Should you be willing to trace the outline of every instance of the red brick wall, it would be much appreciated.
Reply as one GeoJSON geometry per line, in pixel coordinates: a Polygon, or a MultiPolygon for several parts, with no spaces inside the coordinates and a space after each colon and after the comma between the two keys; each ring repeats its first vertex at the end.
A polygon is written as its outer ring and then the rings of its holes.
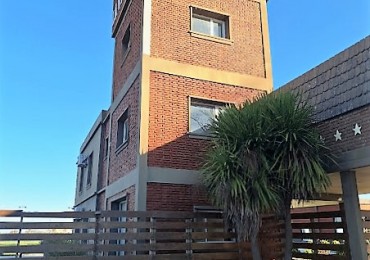
{"type": "Polygon", "coordinates": [[[251,89],[188,78],[155,72],[151,72],[150,81],[150,107],[149,122],[148,165],[153,166],[182,169],[197,170],[202,162],[202,158],[209,142],[208,140],[203,140],[191,138],[187,135],[189,120],[189,102],[188,95],[193,96],[230,102],[240,103],[257,95],[260,92],[251,89]]]}
{"type": "Polygon", "coordinates": [[[226,0],[179,0],[175,1],[171,0],[154,0],[152,6],[152,23],[151,54],[152,56],[186,63],[214,68],[227,71],[231,71],[261,77],[265,77],[263,45],[261,30],[260,4],[254,1],[226,0]],[[224,44],[197,38],[190,35],[190,11],[189,4],[195,5],[230,15],[231,38],[233,42],[231,45],[224,44]]]}
{"type": "Polygon", "coordinates": [[[135,188],[134,186],[130,186],[130,187],[122,191],[107,199],[107,207],[110,211],[112,202],[119,200],[120,200],[125,197],[126,197],[127,203],[127,210],[131,211],[135,210],[135,188]]]}
{"type": "Polygon", "coordinates": [[[128,10],[125,18],[119,28],[115,38],[115,42],[113,79],[113,99],[116,97],[125,82],[139,60],[141,56],[140,52],[141,50],[142,12],[142,6],[143,0],[133,0],[128,10]],[[131,38],[130,36],[131,47],[125,60],[122,51],[122,39],[126,31],[129,26],[131,26],[131,38]]]}
{"type": "Polygon", "coordinates": [[[363,147],[370,146],[370,105],[357,109],[341,115],[320,123],[317,126],[320,133],[325,139],[325,143],[334,153],[344,152],[363,147]],[[362,127],[361,130],[362,134],[354,136],[353,127],[357,123],[362,127]],[[334,135],[337,129],[342,133],[342,140],[335,141],[334,135]]]}
{"type": "Polygon", "coordinates": [[[111,148],[109,164],[109,184],[124,176],[136,167],[138,148],[139,128],[139,124],[138,120],[139,116],[139,93],[140,81],[138,77],[117,107],[113,112],[111,117],[112,123],[111,148]],[[120,117],[127,109],[129,109],[129,138],[127,146],[118,153],[116,149],[118,122],[117,122],[120,117]]]}
{"type": "Polygon", "coordinates": [[[200,187],[192,185],[173,184],[153,183],[148,183],[147,190],[147,211],[154,210],[181,211],[193,211],[193,206],[202,206],[209,205],[204,189],[200,187]]]}

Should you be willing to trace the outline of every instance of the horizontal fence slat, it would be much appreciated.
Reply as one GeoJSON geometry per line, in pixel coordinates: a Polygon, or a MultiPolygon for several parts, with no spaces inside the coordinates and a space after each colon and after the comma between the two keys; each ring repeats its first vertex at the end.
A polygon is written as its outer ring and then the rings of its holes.
{"type": "Polygon", "coordinates": [[[321,260],[341,260],[348,259],[348,257],[344,255],[345,256],[339,255],[329,255],[319,254],[303,253],[295,252],[291,254],[293,255],[292,256],[297,258],[304,259],[321,260]]]}
{"type": "Polygon", "coordinates": [[[98,256],[97,255],[96,260],[148,260],[148,255],[125,255],[121,256],[98,256]]]}
{"type": "MultiPolygon", "coordinates": [[[[219,252],[217,253],[194,253],[192,259],[195,260],[219,260],[224,259],[222,260],[229,259],[239,259],[239,253],[235,252],[219,252]]],[[[251,255],[252,254],[248,254],[247,256],[246,254],[244,259],[250,259],[251,255]]]]}
{"type": "Polygon", "coordinates": [[[26,212],[19,210],[0,210],[0,217],[21,217],[21,216],[25,218],[95,218],[96,213],[91,211],[76,211],[54,212],[26,212]]]}
{"type": "Polygon", "coordinates": [[[1,240],[5,241],[6,240],[20,240],[24,241],[31,240],[85,240],[94,239],[95,235],[94,233],[71,233],[67,234],[61,233],[23,233],[19,234],[1,234],[0,236],[1,240]]]}
{"type": "Polygon", "coordinates": [[[363,222],[363,227],[366,228],[370,228],[370,221],[363,221],[362,224],[363,222]]]}
{"type": "Polygon", "coordinates": [[[105,222],[99,223],[99,227],[102,228],[112,229],[123,228],[141,228],[139,229],[145,228],[149,228],[153,225],[149,222],[144,222],[129,221],[125,222],[105,222]]]}
{"type": "Polygon", "coordinates": [[[293,243],[293,247],[296,248],[316,249],[325,250],[341,251],[346,249],[346,245],[342,244],[323,244],[315,243],[317,244],[311,243],[293,243]]]}
{"type": "Polygon", "coordinates": [[[138,232],[140,233],[132,232],[128,232],[124,233],[101,233],[97,234],[97,239],[100,240],[114,240],[125,239],[130,240],[128,239],[146,240],[150,239],[152,235],[148,232],[138,232]]]}
{"type": "Polygon", "coordinates": [[[191,246],[192,250],[239,250],[239,244],[237,243],[221,243],[209,242],[205,242],[203,243],[192,243],[191,246]]]}
{"type": "MultiPolygon", "coordinates": [[[[67,256],[63,257],[59,256],[55,257],[48,256],[50,257],[45,258],[42,256],[33,256],[25,255],[22,259],[24,258],[28,260],[46,260],[44,259],[53,260],[58,260],[62,259],[69,260],[94,260],[94,257],[92,256],[67,256]]],[[[14,256],[13,258],[0,258],[2,260],[14,260],[14,256]]]]}
{"type": "Polygon", "coordinates": [[[370,210],[361,210],[361,216],[365,217],[366,218],[370,218],[370,210]]]}
{"type": "Polygon", "coordinates": [[[208,238],[213,239],[220,238],[227,239],[231,239],[236,238],[236,233],[230,232],[192,232],[191,234],[191,238],[194,239],[203,239],[208,238]]]}
{"type": "Polygon", "coordinates": [[[110,244],[96,245],[97,250],[100,251],[104,252],[119,251],[149,251],[151,245],[147,243],[142,243],[144,244],[121,244],[123,245],[117,244],[110,244]]]}
{"type": "Polygon", "coordinates": [[[95,228],[95,223],[93,222],[21,222],[23,223],[17,222],[0,222],[0,229],[53,229],[86,229],[95,228]]]}
{"type": "Polygon", "coordinates": [[[48,253],[57,252],[64,252],[87,251],[95,249],[93,244],[88,245],[82,244],[38,244],[40,245],[24,246],[4,246],[0,247],[0,253],[4,254],[9,253],[37,253],[50,252],[48,253]]]}
{"type": "Polygon", "coordinates": [[[293,221],[299,219],[311,219],[324,218],[328,218],[343,217],[343,214],[345,214],[341,211],[328,211],[324,212],[315,212],[297,213],[292,213],[291,216],[293,221]]]}
{"type": "Polygon", "coordinates": [[[292,223],[292,228],[295,229],[334,229],[343,228],[344,224],[343,222],[313,222],[309,223],[292,223]]]}
{"type": "Polygon", "coordinates": [[[293,233],[293,239],[328,239],[341,240],[345,240],[345,234],[341,233],[293,233]]]}

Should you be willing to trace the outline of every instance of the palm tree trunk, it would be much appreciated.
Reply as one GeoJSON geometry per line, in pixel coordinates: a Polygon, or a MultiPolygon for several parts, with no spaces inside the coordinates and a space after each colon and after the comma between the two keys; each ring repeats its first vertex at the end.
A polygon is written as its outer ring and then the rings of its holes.
{"type": "Polygon", "coordinates": [[[256,235],[251,238],[251,246],[252,256],[253,260],[261,260],[260,247],[259,248],[258,236],[256,235]]]}
{"type": "Polygon", "coordinates": [[[288,199],[287,200],[285,203],[285,247],[285,255],[284,260],[291,260],[292,258],[292,238],[293,240],[292,233],[291,212],[290,205],[291,207],[291,201],[292,200],[288,199]]]}

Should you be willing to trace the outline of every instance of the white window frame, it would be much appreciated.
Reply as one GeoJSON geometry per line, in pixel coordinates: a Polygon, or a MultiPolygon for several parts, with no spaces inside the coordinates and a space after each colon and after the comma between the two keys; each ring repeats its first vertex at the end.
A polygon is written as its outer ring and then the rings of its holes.
{"type": "Polygon", "coordinates": [[[194,18],[196,18],[210,22],[209,23],[209,33],[206,33],[206,34],[214,37],[225,38],[226,38],[226,22],[223,20],[221,20],[206,16],[197,14],[196,13],[194,14],[193,12],[192,19],[192,30],[198,33],[202,33],[204,32],[199,32],[195,30],[194,29],[194,18]],[[221,35],[217,35],[217,34],[214,30],[214,24],[221,24],[221,35]]]}
{"type": "Polygon", "coordinates": [[[195,34],[195,37],[198,33],[200,37],[201,35],[206,36],[224,41],[226,40],[227,42],[231,41],[230,17],[228,14],[222,13],[212,10],[208,10],[200,7],[194,6],[190,6],[190,32],[195,34]],[[196,30],[194,24],[194,20],[196,18],[204,20],[209,22],[209,33],[201,32],[196,30]],[[214,26],[215,22],[217,24],[221,24],[221,35],[217,35],[217,34],[214,30],[214,26]]]}

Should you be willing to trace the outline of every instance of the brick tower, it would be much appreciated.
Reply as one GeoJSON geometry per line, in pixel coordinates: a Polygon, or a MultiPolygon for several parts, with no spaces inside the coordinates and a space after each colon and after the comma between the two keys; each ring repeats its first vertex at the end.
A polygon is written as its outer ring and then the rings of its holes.
{"type": "Polygon", "coordinates": [[[103,209],[138,210],[193,210],[194,206],[204,206],[208,204],[204,191],[199,184],[199,170],[205,150],[211,141],[207,126],[211,120],[225,104],[242,102],[253,97],[262,92],[270,92],[272,88],[272,78],[268,31],[266,0],[114,0],[112,35],[115,41],[114,64],[111,107],[100,115],[82,146],[76,189],[76,209],[94,210],[103,209]],[[90,189],[85,183],[90,178],[90,189]]]}

